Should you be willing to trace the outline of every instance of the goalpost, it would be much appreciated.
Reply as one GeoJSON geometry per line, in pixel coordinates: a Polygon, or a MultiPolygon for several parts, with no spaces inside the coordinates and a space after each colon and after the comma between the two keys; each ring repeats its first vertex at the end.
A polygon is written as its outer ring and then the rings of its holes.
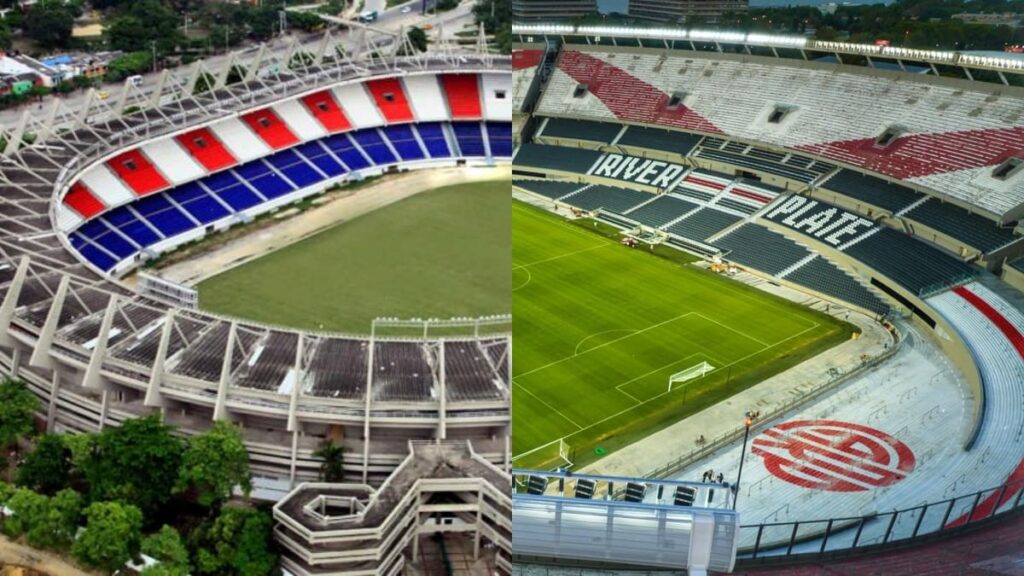
{"type": "Polygon", "coordinates": [[[512,458],[513,467],[516,467],[518,462],[521,468],[526,457],[534,456],[528,460],[534,462],[533,466],[543,463],[543,466],[547,467],[556,464],[551,470],[570,470],[574,465],[572,448],[563,438],[559,438],[521,454],[517,455],[512,458]]]}
{"type": "Polygon", "coordinates": [[[668,392],[671,392],[675,384],[680,383],[684,383],[694,379],[701,378],[716,368],[704,360],[701,363],[671,375],[668,382],[668,392]]]}

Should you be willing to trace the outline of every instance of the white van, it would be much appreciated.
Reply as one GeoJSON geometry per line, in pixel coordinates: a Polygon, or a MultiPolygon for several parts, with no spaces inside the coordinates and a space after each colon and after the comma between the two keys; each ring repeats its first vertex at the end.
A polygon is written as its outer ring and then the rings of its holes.
{"type": "Polygon", "coordinates": [[[135,87],[139,87],[143,82],[143,75],[134,75],[127,78],[127,82],[131,84],[131,85],[135,87]]]}

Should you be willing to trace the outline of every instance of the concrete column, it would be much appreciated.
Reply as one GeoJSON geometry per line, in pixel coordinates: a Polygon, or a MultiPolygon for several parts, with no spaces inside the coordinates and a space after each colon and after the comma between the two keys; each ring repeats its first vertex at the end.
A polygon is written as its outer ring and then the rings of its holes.
{"type": "Polygon", "coordinates": [[[155,407],[163,407],[163,402],[160,390],[165,370],[165,366],[169,344],[174,328],[174,310],[172,307],[165,316],[157,351],[151,371],[144,402],[144,406],[155,407]]]}
{"type": "Polygon", "coordinates": [[[362,480],[364,484],[368,482],[368,466],[370,443],[370,436],[371,426],[370,419],[372,392],[372,385],[374,370],[375,344],[374,336],[371,334],[368,344],[369,348],[367,362],[367,369],[365,398],[364,437],[363,471],[362,480]]]}
{"type": "Polygon", "coordinates": [[[29,260],[27,256],[22,256],[19,261],[15,275],[11,281],[7,291],[0,306],[0,345],[13,347],[15,342],[8,332],[28,271],[29,260]]]}
{"type": "Polygon", "coordinates": [[[303,383],[302,372],[303,367],[302,362],[304,345],[303,335],[299,334],[296,347],[294,370],[295,377],[290,396],[287,425],[287,431],[296,432],[299,428],[299,424],[297,418],[297,405],[303,383]]]}
{"type": "Polygon", "coordinates": [[[294,489],[296,485],[297,456],[299,433],[296,429],[295,431],[292,431],[291,456],[290,463],[290,488],[294,489]]]}
{"type": "Polygon", "coordinates": [[[445,355],[445,347],[443,338],[439,343],[438,361],[439,363],[438,371],[439,379],[439,420],[437,436],[439,440],[445,440],[447,436],[446,426],[447,422],[446,405],[447,401],[446,394],[446,378],[445,355]]]}
{"type": "Polygon", "coordinates": [[[213,416],[214,420],[228,420],[229,417],[226,406],[226,398],[231,375],[233,351],[236,338],[236,333],[237,325],[233,321],[230,327],[226,346],[223,359],[217,398],[213,416]]]}
{"type": "Polygon", "coordinates": [[[22,351],[21,346],[16,344],[12,349],[11,362],[11,371],[10,376],[14,379],[18,379],[20,368],[22,357],[22,351]]]}
{"type": "Polygon", "coordinates": [[[69,276],[63,275],[59,284],[46,319],[40,333],[37,343],[29,360],[29,365],[46,368],[53,368],[53,363],[49,356],[53,339],[66,298],[70,280],[69,276]]]}
{"type": "Polygon", "coordinates": [[[50,433],[54,432],[56,421],[58,399],[60,391],[60,374],[58,370],[54,370],[52,374],[49,405],[47,411],[47,426],[46,431],[50,433]]]}
{"type": "Polygon", "coordinates": [[[83,387],[89,389],[98,390],[103,388],[103,383],[101,377],[102,362],[106,353],[109,335],[118,304],[116,296],[111,296],[102,321],[101,325],[83,381],[83,387]]]}

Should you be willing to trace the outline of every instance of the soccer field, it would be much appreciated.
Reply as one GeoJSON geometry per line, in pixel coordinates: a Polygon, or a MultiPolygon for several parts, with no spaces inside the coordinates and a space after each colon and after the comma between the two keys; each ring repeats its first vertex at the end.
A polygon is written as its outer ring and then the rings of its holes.
{"type": "Polygon", "coordinates": [[[446,187],[421,193],[339,225],[201,282],[199,289],[202,309],[273,324],[309,329],[367,333],[375,317],[426,318],[474,317],[510,313],[510,219],[507,181],[492,181],[446,187]]]}
{"type": "Polygon", "coordinates": [[[562,464],[557,454],[560,437],[570,446],[577,467],[650,434],[849,338],[855,327],[726,278],[630,248],[587,228],[589,221],[574,224],[516,201],[513,205],[513,446],[515,467],[549,468],[562,464]],[[704,376],[669,387],[669,377],[705,361],[715,369],[704,376]]]}

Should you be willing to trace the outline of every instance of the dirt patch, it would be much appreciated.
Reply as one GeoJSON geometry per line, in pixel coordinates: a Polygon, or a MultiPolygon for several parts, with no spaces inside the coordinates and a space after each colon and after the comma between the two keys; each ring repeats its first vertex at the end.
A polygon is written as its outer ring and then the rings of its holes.
{"type": "Polygon", "coordinates": [[[71,560],[50,552],[38,550],[0,536],[0,576],[98,576],[99,572],[88,572],[71,564],[71,560]]]}

